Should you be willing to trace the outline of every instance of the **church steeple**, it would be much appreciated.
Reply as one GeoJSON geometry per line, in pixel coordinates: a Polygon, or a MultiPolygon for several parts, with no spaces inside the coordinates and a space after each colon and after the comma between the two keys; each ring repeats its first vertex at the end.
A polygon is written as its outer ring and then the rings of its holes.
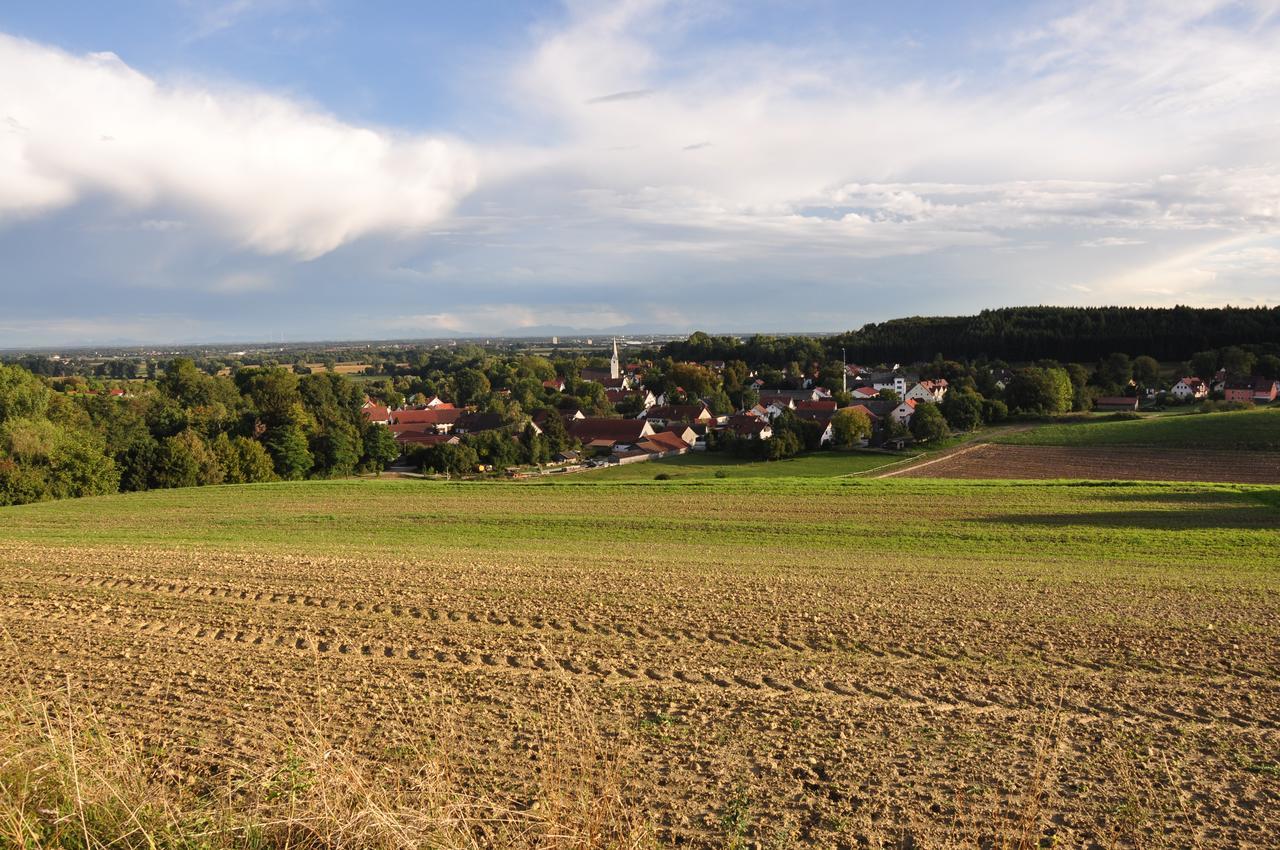
{"type": "Polygon", "coordinates": [[[616,380],[620,378],[621,374],[617,340],[613,340],[613,350],[610,362],[610,378],[616,380]]]}

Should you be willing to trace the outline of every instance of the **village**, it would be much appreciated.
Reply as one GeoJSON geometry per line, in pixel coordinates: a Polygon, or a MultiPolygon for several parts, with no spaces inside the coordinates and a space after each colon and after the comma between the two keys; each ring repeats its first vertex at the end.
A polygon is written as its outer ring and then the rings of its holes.
{"type": "MultiPolygon", "coordinates": [[[[903,449],[941,435],[911,426],[924,406],[942,407],[951,388],[946,378],[923,379],[896,366],[875,371],[846,363],[838,392],[820,384],[814,375],[800,378],[800,388],[770,388],[762,378],[749,374],[748,386],[757,400],[749,406],[729,413],[715,413],[706,399],[693,398],[677,404],[646,387],[644,364],[624,362],[614,341],[608,368],[582,368],[577,380],[602,385],[607,402],[620,412],[613,416],[588,415],[573,403],[537,410],[523,422],[513,422],[499,413],[483,412],[433,396],[396,409],[367,398],[362,410],[368,423],[388,426],[403,454],[393,469],[412,469],[415,448],[459,445],[467,435],[504,431],[517,441],[523,433],[542,436],[556,417],[569,441],[542,464],[556,472],[567,472],[660,459],[727,445],[754,445],[760,457],[770,458],[763,444],[772,439],[781,416],[798,423],[811,434],[810,447],[903,449]],[[837,442],[837,417],[848,417],[854,424],[851,437],[837,442]]],[[[1262,378],[1232,379],[1224,368],[1206,380],[1186,375],[1168,387],[1140,387],[1131,380],[1128,395],[1094,397],[1091,410],[1124,414],[1160,400],[1185,405],[1216,397],[1228,404],[1249,405],[1272,404],[1280,397],[1280,380],[1262,378]]],[[[569,383],[557,377],[541,384],[549,393],[565,393],[569,383]]],[[[993,376],[995,389],[1003,391],[1013,374],[1006,368],[993,376]]],[[[696,365],[722,373],[725,361],[711,360],[696,365]]],[[[515,465],[504,470],[513,478],[525,473],[515,465]]],[[[481,463],[477,471],[495,472],[481,463]]]]}

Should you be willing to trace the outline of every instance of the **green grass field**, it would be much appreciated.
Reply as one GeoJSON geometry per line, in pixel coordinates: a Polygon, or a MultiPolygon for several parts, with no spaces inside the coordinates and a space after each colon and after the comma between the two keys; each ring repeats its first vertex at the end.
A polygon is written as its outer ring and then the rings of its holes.
{"type": "Polygon", "coordinates": [[[680,541],[682,549],[728,556],[748,540],[762,551],[778,549],[808,557],[857,539],[859,547],[884,547],[903,559],[921,556],[980,557],[988,563],[1013,558],[1092,569],[1093,558],[1105,556],[1109,565],[1132,562],[1173,568],[1180,557],[1200,571],[1199,552],[1259,565],[1280,563],[1280,488],[1242,485],[1072,484],[757,477],[738,480],[603,481],[582,476],[538,483],[357,480],[211,487],[147,492],[0,509],[0,543],[55,545],[202,546],[248,550],[278,549],[324,552],[403,552],[422,537],[433,551],[508,553],[514,556],[647,545],[652,540],[680,541]]]}
{"type": "Polygon", "coordinates": [[[915,457],[918,452],[896,454],[873,452],[820,452],[780,461],[750,461],[715,452],[693,452],[680,456],[589,471],[571,476],[575,482],[652,480],[656,475],[665,473],[673,480],[700,480],[715,479],[720,472],[724,478],[829,478],[863,473],[915,457]]]}
{"type": "Polygon", "coordinates": [[[1230,413],[1164,415],[1126,421],[1109,421],[1104,417],[1084,418],[1068,423],[1057,423],[995,437],[992,442],[1027,445],[1080,446],[1146,446],[1191,449],[1225,449],[1280,450],[1280,408],[1264,408],[1230,413]]]}

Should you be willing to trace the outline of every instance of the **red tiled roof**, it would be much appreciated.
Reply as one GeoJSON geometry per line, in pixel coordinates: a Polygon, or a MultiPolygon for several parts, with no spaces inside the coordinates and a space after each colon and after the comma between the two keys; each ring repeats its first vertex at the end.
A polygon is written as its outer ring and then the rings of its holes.
{"type": "Polygon", "coordinates": [[[454,423],[465,414],[465,411],[456,409],[451,406],[422,410],[407,410],[397,411],[393,414],[392,421],[396,424],[409,424],[413,423],[434,425],[454,423]]]}
{"type": "Polygon", "coordinates": [[[798,411],[827,411],[834,412],[838,406],[834,400],[821,400],[817,401],[797,401],[795,409],[798,411]]]}
{"type": "Polygon", "coordinates": [[[566,423],[571,435],[585,443],[590,443],[600,440],[608,440],[612,442],[634,443],[646,436],[645,429],[652,430],[652,425],[643,419],[617,419],[590,417],[566,423]]]}

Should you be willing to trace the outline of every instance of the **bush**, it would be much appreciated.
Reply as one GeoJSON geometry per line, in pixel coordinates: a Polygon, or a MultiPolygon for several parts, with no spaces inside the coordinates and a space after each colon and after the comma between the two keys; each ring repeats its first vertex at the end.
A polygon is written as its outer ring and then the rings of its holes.
{"type": "Polygon", "coordinates": [[[1131,421],[1145,418],[1136,411],[1118,411],[1105,418],[1109,421],[1131,421]]]}
{"type": "Polygon", "coordinates": [[[665,472],[661,472],[654,476],[654,480],[663,481],[671,480],[671,475],[665,472]]]}
{"type": "Polygon", "coordinates": [[[717,469],[714,474],[714,478],[723,479],[729,477],[726,471],[722,469],[717,469]]]}
{"type": "Polygon", "coordinates": [[[1206,401],[1201,404],[1198,409],[1198,413],[1206,413],[1239,411],[1253,409],[1255,405],[1251,402],[1241,401],[1206,401]]]}

